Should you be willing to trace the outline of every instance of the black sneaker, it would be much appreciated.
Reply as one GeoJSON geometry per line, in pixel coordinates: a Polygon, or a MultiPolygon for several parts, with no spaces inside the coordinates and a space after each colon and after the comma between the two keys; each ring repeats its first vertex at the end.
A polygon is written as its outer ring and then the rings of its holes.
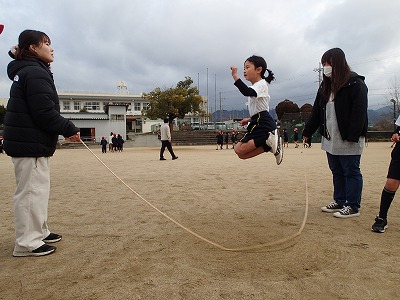
{"type": "Polygon", "coordinates": [[[343,205],[339,204],[334,201],[321,208],[322,211],[332,213],[340,211],[343,207],[343,205]]]}
{"type": "Polygon", "coordinates": [[[160,160],[167,160],[163,157],[161,157],[160,160]]]}
{"type": "Polygon", "coordinates": [[[388,227],[387,223],[387,219],[379,218],[381,217],[377,216],[376,215],[375,222],[372,226],[371,230],[374,232],[380,233],[384,233],[386,228],[388,227]]]}
{"type": "Polygon", "coordinates": [[[176,156],[171,159],[174,160],[178,159],[178,157],[176,156]]]}
{"type": "Polygon", "coordinates": [[[43,238],[43,242],[48,243],[54,243],[60,241],[62,239],[62,235],[57,234],[53,233],[50,233],[44,240],[43,238]]]}
{"type": "Polygon", "coordinates": [[[18,257],[37,256],[44,256],[53,253],[56,249],[56,247],[45,244],[40,247],[32,251],[20,252],[14,251],[13,254],[14,257],[18,257]]]}
{"type": "Polygon", "coordinates": [[[342,206],[344,207],[340,210],[334,213],[333,216],[339,218],[347,218],[356,217],[360,216],[360,212],[359,210],[357,211],[352,208],[349,206],[342,206]]]}

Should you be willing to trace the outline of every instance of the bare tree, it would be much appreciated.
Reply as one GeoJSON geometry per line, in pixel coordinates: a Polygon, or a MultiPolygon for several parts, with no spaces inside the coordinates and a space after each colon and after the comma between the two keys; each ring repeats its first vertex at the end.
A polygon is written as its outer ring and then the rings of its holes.
{"type": "Polygon", "coordinates": [[[389,89],[389,95],[385,98],[387,98],[388,104],[389,106],[393,105],[393,110],[391,111],[394,111],[396,116],[399,115],[400,111],[400,81],[396,76],[389,84],[388,91],[389,89]]]}

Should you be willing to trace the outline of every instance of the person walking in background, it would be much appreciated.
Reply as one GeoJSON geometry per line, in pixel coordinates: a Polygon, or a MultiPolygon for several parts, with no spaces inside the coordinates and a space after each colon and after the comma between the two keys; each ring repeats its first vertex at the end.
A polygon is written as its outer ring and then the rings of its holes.
{"type": "Polygon", "coordinates": [[[229,133],[227,130],[224,136],[224,140],[226,147],[226,149],[228,149],[229,143],[229,133]]]}
{"type": "Polygon", "coordinates": [[[100,143],[102,148],[102,153],[106,153],[107,151],[107,147],[106,147],[108,142],[107,141],[103,135],[100,143]]]}
{"type": "Polygon", "coordinates": [[[375,232],[381,233],[385,232],[388,225],[387,219],[388,211],[399,187],[400,183],[400,122],[400,115],[395,123],[396,123],[397,127],[391,138],[391,141],[396,144],[391,153],[391,159],[388,170],[387,179],[381,194],[380,207],[379,213],[376,217],[371,229],[375,232]]]}
{"type": "Polygon", "coordinates": [[[60,115],[60,105],[50,66],[54,59],[50,38],[45,33],[34,30],[25,30],[19,35],[18,44],[8,53],[13,59],[8,65],[7,71],[9,79],[13,81],[10,90],[10,96],[4,121],[4,150],[12,159],[17,185],[14,198],[15,243],[13,256],[41,256],[53,253],[57,248],[47,244],[60,241],[62,236],[50,231],[47,223],[48,215],[48,205],[50,190],[50,173],[49,158],[55,153],[58,135],[62,135],[71,141],[80,142],[80,131],[73,123],[60,115]]]}
{"type": "Polygon", "coordinates": [[[165,120],[164,118],[164,124],[162,125],[160,129],[162,146],[161,145],[160,154],[160,160],[166,160],[164,156],[165,147],[166,148],[167,148],[172,158],[172,160],[174,160],[178,159],[178,156],[175,155],[172,148],[171,141],[171,134],[170,132],[169,121],[167,117],[165,120]]]}
{"type": "Polygon", "coordinates": [[[272,152],[278,165],[282,162],[283,154],[283,149],[281,145],[281,139],[276,128],[276,123],[269,113],[269,106],[270,96],[268,92],[269,85],[275,78],[271,70],[267,69],[267,64],[263,57],[253,55],[244,61],[244,77],[252,84],[249,88],[239,77],[237,71],[237,67],[231,66],[231,74],[234,80],[234,84],[244,96],[248,96],[248,105],[250,118],[244,118],[240,123],[241,127],[248,124],[246,134],[238,143],[235,148],[235,153],[242,159],[246,159],[254,157],[265,152],[272,152]]]}
{"type": "Polygon", "coordinates": [[[298,142],[299,137],[298,136],[298,128],[294,128],[294,134],[293,139],[295,144],[295,148],[298,148],[299,147],[298,142]]]}
{"type": "Polygon", "coordinates": [[[305,126],[304,137],[306,142],[317,129],[322,136],[321,147],[327,154],[328,164],[333,176],[333,201],[320,209],[323,211],[331,213],[336,217],[343,218],[355,217],[360,215],[360,210],[363,180],[360,168],[361,155],[365,146],[365,138],[368,126],[367,108],[368,104],[367,94],[368,90],[363,77],[352,71],[347,63],[344,52],[338,48],[334,48],[327,51],[322,55],[321,62],[323,69],[323,80],[318,90],[311,115],[305,126]]]}
{"type": "Polygon", "coordinates": [[[289,143],[288,145],[289,137],[287,129],[284,129],[283,131],[284,135],[284,138],[283,147],[286,147],[284,146],[288,147],[289,143]]]}

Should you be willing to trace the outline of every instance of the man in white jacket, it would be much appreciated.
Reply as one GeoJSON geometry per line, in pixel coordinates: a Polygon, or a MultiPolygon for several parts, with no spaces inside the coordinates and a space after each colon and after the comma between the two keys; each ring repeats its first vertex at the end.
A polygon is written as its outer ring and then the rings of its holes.
{"type": "Polygon", "coordinates": [[[171,141],[171,136],[169,124],[168,125],[169,121],[166,117],[166,119],[164,119],[164,123],[161,127],[160,129],[162,146],[161,145],[160,154],[160,160],[167,160],[164,158],[164,154],[165,148],[167,148],[172,157],[172,160],[174,160],[178,158],[174,153],[172,148],[171,141]]]}

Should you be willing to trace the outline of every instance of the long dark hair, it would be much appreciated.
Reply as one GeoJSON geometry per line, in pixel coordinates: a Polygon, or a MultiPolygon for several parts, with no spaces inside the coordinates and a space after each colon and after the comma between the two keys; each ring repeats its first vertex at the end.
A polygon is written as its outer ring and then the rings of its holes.
{"type": "Polygon", "coordinates": [[[346,60],[345,53],[339,48],[332,48],[324,53],[322,56],[321,61],[322,64],[327,63],[332,66],[332,74],[330,78],[324,75],[323,76],[323,94],[328,100],[331,93],[335,97],[339,89],[346,84],[350,76],[351,70],[346,60]]]}
{"type": "Polygon", "coordinates": [[[31,45],[39,46],[44,43],[48,43],[51,44],[51,41],[47,34],[40,31],[32,30],[25,30],[19,35],[18,42],[18,46],[14,55],[15,59],[22,60],[40,60],[48,67],[50,67],[50,64],[41,60],[41,58],[29,49],[31,45]]]}
{"type": "Polygon", "coordinates": [[[275,79],[273,72],[271,70],[267,69],[267,65],[266,61],[262,57],[254,55],[245,60],[247,61],[253,64],[254,64],[255,68],[262,67],[261,78],[266,80],[269,84],[270,83],[275,79]],[[265,75],[266,70],[268,72],[268,76],[266,78],[265,75]]]}

